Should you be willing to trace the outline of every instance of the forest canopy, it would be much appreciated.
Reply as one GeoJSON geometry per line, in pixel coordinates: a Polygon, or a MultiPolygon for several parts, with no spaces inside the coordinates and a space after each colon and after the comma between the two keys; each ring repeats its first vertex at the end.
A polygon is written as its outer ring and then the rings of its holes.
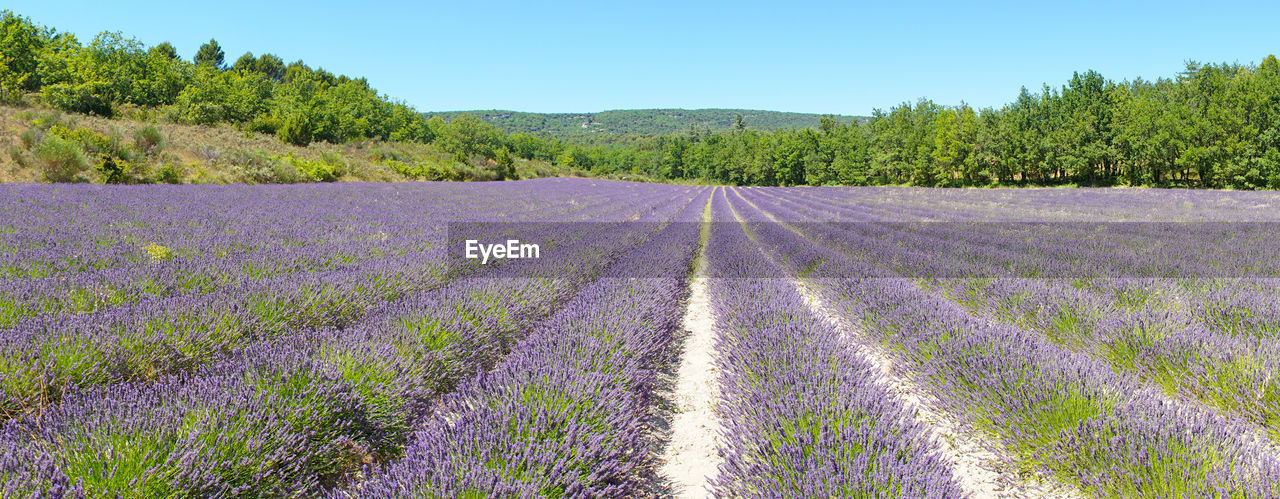
{"type": "Polygon", "coordinates": [[[36,93],[46,105],[65,111],[112,117],[123,105],[163,109],[163,115],[172,121],[208,125],[229,122],[253,131],[277,135],[283,141],[303,146],[312,141],[343,142],[354,139],[378,137],[393,140],[428,141],[431,137],[424,118],[408,106],[379,95],[365,79],[333,74],[298,61],[286,64],[274,54],[245,54],[227,67],[223,51],[214,39],[201,46],[190,62],[184,60],[168,42],[151,47],[117,32],[103,32],[84,44],[72,34],[33,24],[30,20],[5,10],[0,16],[0,91],[7,102],[20,99],[23,93],[36,93]]]}
{"type": "Polygon", "coordinates": [[[431,143],[462,160],[479,157],[509,165],[512,157],[544,161],[601,174],[637,174],[673,180],[743,185],[908,185],[931,186],[1049,185],[1127,185],[1249,189],[1280,188],[1280,61],[1269,55],[1256,65],[1188,63],[1175,77],[1116,82],[1094,71],[1075,72],[1065,84],[1023,91],[999,108],[941,105],[925,98],[876,111],[866,120],[824,115],[817,125],[769,131],[737,114],[729,128],[698,128],[660,135],[626,133],[578,138],[526,132],[509,133],[468,112],[428,117],[374,90],[365,79],[338,75],[269,53],[228,56],[213,38],[186,61],[168,42],[149,47],[118,32],[103,32],[86,43],[6,10],[0,16],[0,101],[15,104],[33,100],[64,111],[109,116],[133,109],[144,109],[165,120],[202,125],[230,124],[247,132],[269,133],[290,144],[376,140],[431,143]]]}

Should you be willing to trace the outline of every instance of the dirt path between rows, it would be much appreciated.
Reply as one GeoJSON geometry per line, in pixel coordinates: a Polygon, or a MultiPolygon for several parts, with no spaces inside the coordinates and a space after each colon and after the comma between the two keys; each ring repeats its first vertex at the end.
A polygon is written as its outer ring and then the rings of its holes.
{"type": "Polygon", "coordinates": [[[683,343],[675,385],[668,397],[673,406],[668,443],[659,457],[660,463],[659,474],[668,480],[668,492],[675,497],[709,497],[708,480],[715,475],[721,461],[717,443],[721,425],[713,406],[719,395],[717,381],[719,374],[715,364],[716,359],[714,324],[710,304],[707,273],[706,249],[710,228],[710,198],[704,212],[700,247],[690,285],[690,291],[682,326],[687,333],[683,343]]]}

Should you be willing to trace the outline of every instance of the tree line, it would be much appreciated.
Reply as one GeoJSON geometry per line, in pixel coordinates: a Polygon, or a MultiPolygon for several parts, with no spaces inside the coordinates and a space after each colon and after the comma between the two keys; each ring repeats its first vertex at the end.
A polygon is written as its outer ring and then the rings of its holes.
{"type": "Polygon", "coordinates": [[[626,169],[665,177],[744,185],[906,185],[929,186],[1051,185],[1132,185],[1251,189],[1280,187],[1280,63],[1272,54],[1256,65],[1190,63],[1176,77],[1115,83],[1094,71],[1074,74],[1066,84],[1033,92],[1024,88],[1012,102],[998,108],[975,109],[968,105],[946,106],[925,99],[874,112],[866,123],[843,123],[826,116],[818,127],[762,133],[739,126],[728,132],[713,133],[692,129],[682,134],[631,140],[619,147],[568,147],[564,158],[596,172],[612,172],[626,169]]]}
{"type": "MultiPolygon", "coordinates": [[[[591,113],[535,113],[500,110],[478,110],[428,113],[440,116],[448,121],[462,114],[471,114],[509,133],[530,133],[547,137],[564,138],[575,143],[613,143],[619,137],[665,135],[682,132],[691,124],[698,128],[708,128],[714,131],[727,131],[734,127],[736,119],[741,118],[750,124],[750,128],[765,131],[819,126],[821,114],[813,114],[737,109],[631,109],[627,110],[610,110],[591,113]]],[[[840,121],[849,122],[864,118],[852,116],[839,116],[840,121]]]]}
{"type": "Polygon", "coordinates": [[[875,111],[868,121],[844,122],[826,115],[816,127],[759,132],[738,115],[729,131],[692,127],[682,133],[575,139],[502,131],[471,114],[427,118],[409,106],[377,93],[365,79],[336,75],[298,61],[286,64],[278,55],[246,53],[228,65],[222,48],[212,39],[186,62],[168,42],[150,47],[116,32],[103,32],[84,45],[73,35],[33,24],[29,19],[6,11],[0,14],[0,100],[14,102],[34,93],[46,105],[68,111],[108,116],[132,109],[152,110],[173,121],[207,125],[229,123],[244,130],[272,134],[285,142],[302,146],[314,141],[342,142],[367,139],[432,143],[463,162],[493,164],[508,170],[513,157],[543,161],[601,174],[633,174],[677,180],[744,185],[907,185],[930,186],[1047,185],[1133,185],[1252,189],[1280,187],[1280,61],[1269,55],[1259,65],[1189,63],[1174,78],[1115,82],[1094,71],[1074,74],[1064,85],[1032,91],[1025,88],[1009,103],[996,109],[941,105],[925,99],[875,111]]]}

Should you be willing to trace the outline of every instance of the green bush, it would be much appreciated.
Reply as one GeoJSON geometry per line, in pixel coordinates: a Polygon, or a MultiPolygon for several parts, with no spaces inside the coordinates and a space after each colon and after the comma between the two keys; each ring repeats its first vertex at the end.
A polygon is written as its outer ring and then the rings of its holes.
{"type": "Polygon", "coordinates": [[[397,173],[408,178],[418,178],[416,171],[413,167],[402,162],[394,160],[384,160],[383,163],[397,173]]]}
{"type": "Polygon", "coordinates": [[[53,182],[67,182],[84,181],[83,173],[88,170],[89,166],[82,146],[77,142],[65,139],[56,135],[47,135],[34,150],[34,156],[46,180],[53,182]]]}
{"type": "Polygon", "coordinates": [[[81,84],[74,84],[60,83],[46,86],[41,90],[42,96],[46,104],[60,110],[88,114],[95,114],[106,117],[114,115],[109,97],[110,85],[103,82],[90,82],[81,84]]]}
{"type": "Polygon", "coordinates": [[[90,129],[82,128],[70,128],[62,124],[53,124],[46,132],[46,138],[54,138],[77,145],[80,153],[97,159],[92,164],[104,183],[124,183],[138,180],[130,176],[140,165],[134,165],[135,154],[122,146],[119,135],[106,136],[90,129]]]}
{"type": "Polygon", "coordinates": [[[306,181],[300,175],[297,168],[294,164],[277,157],[270,156],[260,151],[249,151],[234,150],[227,152],[225,160],[231,173],[241,182],[260,184],[285,184],[306,181]]]}
{"type": "Polygon", "coordinates": [[[394,160],[385,160],[383,163],[397,173],[411,179],[417,179],[433,181],[450,181],[460,179],[460,175],[450,166],[432,162],[407,164],[403,162],[394,160]]]}
{"type": "Polygon", "coordinates": [[[154,126],[148,125],[136,131],[134,135],[134,144],[136,149],[143,154],[153,154],[157,153],[163,148],[166,139],[162,132],[154,126]]]}
{"type": "Polygon", "coordinates": [[[276,132],[277,137],[283,142],[299,146],[306,146],[312,142],[314,134],[313,126],[309,119],[300,115],[293,115],[286,119],[276,132]]]}
{"type": "Polygon", "coordinates": [[[185,123],[212,126],[225,119],[225,113],[223,107],[217,104],[199,102],[189,104],[181,102],[178,105],[180,121],[185,123]]]}
{"type": "Polygon", "coordinates": [[[100,153],[98,163],[94,166],[104,183],[125,183],[128,179],[128,174],[130,169],[130,165],[126,160],[116,158],[110,154],[100,153]]]}
{"type": "Polygon", "coordinates": [[[436,163],[427,163],[421,167],[424,179],[434,181],[450,181],[459,179],[459,174],[447,165],[436,163]]]}
{"type": "Polygon", "coordinates": [[[181,184],[185,175],[185,168],[180,164],[167,161],[157,169],[155,180],[160,183],[175,184],[181,184]]]}
{"type": "Polygon", "coordinates": [[[339,177],[349,171],[347,162],[341,154],[330,151],[322,151],[320,156],[321,161],[332,166],[339,177]]]}
{"type": "Polygon", "coordinates": [[[19,90],[0,88],[0,104],[12,106],[24,106],[27,104],[24,97],[23,93],[19,90]]]}
{"type": "Polygon", "coordinates": [[[412,161],[411,155],[402,152],[395,149],[383,147],[379,147],[370,154],[370,158],[374,161],[398,161],[396,162],[412,161]]]}
{"type": "Polygon", "coordinates": [[[324,158],[320,160],[310,160],[289,155],[283,158],[288,162],[296,167],[298,174],[311,180],[321,182],[331,182],[335,181],[345,173],[345,166],[328,155],[324,158]]]}
{"type": "Polygon", "coordinates": [[[17,146],[11,146],[9,150],[10,157],[16,166],[20,168],[25,168],[27,165],[24,154],[23,153],[23,149],[17,146]]]}
{"type": "Polygon", "coordinates": [[[244,128],[249,131],[271,135],[276,135],[281,126],[280,120],[272,116],[263,115],[256,118],[248,123],[244,128]]]}
{"type": "Polygon", "coordinates": [[[118,141],[106,136],[92,130],[83,128],[73,129],[60,125],[54,125],[48,129],[47,133],[68,140],[78,142],[88,153],[103,153],[107,154],[118,155],[120,149],[118,141]]]}
{"type": "Polygon", "coordinates": [[[56,125],[62,125],[69,128],[73,126],[72,122],[68,120],[64,120],[62,113],[56,110],[38,113],[24,112],[21,116],[23,119],[28,120],[33,129],[43,132],[56,125]]]}
{"type": "Polygon", "coordinates": [[[517,176],[514,164],[514,160],[508,148],[503,147],[498,149],[495,155],[496,173],[499,180],[516,180],[517,176]]]}
{"type": "Polygon", "coordinates": [[[29,129],[20,134],[20,140],[23,148],[29,150],[36,146],[40,140],[37,130],[29,129]]]}

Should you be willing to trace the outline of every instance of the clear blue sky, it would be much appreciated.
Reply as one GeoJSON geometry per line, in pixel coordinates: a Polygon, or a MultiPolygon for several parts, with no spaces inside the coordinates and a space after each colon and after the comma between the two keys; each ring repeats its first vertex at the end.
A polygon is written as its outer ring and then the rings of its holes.
{"type": "Polygon", "coordinates": [[[525,1],[447,2],[389,2],[367,6],[359,2],[184,2],[9,0],[7,7],[38,22],[77,34],[85,43],[102,30],[119,30],[150,45],[169,40],[189,60],[200,44],[215,36],[231,62],[246,51],[269,52],[338,73],[367,77],[374,87],[423,111],[499,108],[541,112],[575,112],[638,108],[741,108],[862,115],[925,95],[940,103],[995,107],[1011,100],[1021,86],[1060,85],[1076,70],[1095,69],[1113,80],[1173,76],[1187,60],[1252,63],[1280,50],[1280,2],[1051,2],[876,2],[858,6],[848,2],[618,2],[603,0],[546,5],[525,1]]]}

